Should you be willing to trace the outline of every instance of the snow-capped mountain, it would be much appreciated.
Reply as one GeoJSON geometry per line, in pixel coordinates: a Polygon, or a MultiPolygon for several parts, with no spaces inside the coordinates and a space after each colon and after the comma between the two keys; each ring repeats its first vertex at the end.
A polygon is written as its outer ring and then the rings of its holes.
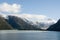
{"type": "MultiPolygon", "coordinates": [[[[51,25],[57,22],[55,20],[43,15],[30,14],[7,14],[9,15],[2,14],[5,19],[8,19],[8,16],[15,16],[22,19],[23,20],[27,23],[34,26],[37,26],[37,28],[46,29],[51,25]]],[[[15,20],[15,19],[14,18],[14,20],[15,20]]],[[[19,18],[19,20],[20,20],[20,19],[19,18]]]]}

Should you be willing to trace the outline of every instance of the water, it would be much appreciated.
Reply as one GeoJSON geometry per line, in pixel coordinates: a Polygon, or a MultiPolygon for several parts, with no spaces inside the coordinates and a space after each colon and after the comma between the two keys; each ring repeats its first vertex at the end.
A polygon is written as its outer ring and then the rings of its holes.
{"type": "Polygon", "coordinates": [[[60,40],[60,32],[48,31],[15,31],[9,30],[11,31],[0,31],[0,40],[60,40]]]}

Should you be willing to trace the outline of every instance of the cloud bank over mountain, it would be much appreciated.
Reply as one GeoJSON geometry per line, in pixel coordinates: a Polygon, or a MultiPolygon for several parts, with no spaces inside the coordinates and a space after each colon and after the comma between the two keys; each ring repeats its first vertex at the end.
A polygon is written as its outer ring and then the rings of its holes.
{"type": "Polygon", "coordinates": [[[34,23],[39,22],[37,23],[44,22],[49,23],[53,22],[56,23],[57,21],[44,15],[40,15],[32,14],[0,14],[4,16],[3,17],[7,18],[8,15],[15,16],[19,17],[25,20],[26,18],[29,22],[30,21],[34,23]]]}

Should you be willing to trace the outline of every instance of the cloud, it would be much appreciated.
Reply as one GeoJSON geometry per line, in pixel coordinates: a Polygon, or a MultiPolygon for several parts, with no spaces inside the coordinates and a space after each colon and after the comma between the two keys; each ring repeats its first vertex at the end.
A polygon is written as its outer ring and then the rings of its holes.
{"type": "Polygon", "coordinates": [[[43,19],[47,17],[48,16],[43,15],[31,14],[22,14],[21,16],[28,18],[32,18],[43,19]]]}
{"type": "Polygon", "coordinates": [[[50,18],[45,15],[41,15],[33,14],[20,14],[20,16],[29,20],[35,22],[49,22],[47,23],[53,22],[57,22],[55,20],[50,18]],[[50,20],[49,21],[49,19],[50,19],[50,20]]]}
{"type": "Polygon", "coordinates": [[[16,16],[21,18],[26,19],[28,20],[36,23],[37,22],[43,22],[52,23],[52,22],[56,23],[57,21],[53,19],[46,16],[47,15],[43,15],[31,14],[7,14],[9,15],[16,16]]]}
{"type": "Polygon", "coordinates": [[[19,4],[11,4],[5,3],[1,3],[0,6],[0,12],[5,12],[12,13],[16,13],[21,12],[21,5],[19,4]]]}

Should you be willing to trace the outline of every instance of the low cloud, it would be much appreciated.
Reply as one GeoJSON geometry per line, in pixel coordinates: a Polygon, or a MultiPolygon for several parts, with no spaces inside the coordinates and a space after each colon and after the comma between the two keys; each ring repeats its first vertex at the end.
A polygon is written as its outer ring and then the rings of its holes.
{"type": "Polygon", "coordinates": [[[24,18],[30,21],[35,22],[48,22],[46,23],[55,22],[56,24],[56,20],[50,18],[44,15],[40,15],[32,14],[8,14],[10,15],[19,17],[24,19],[24,18]]]}
{"type": "Polygon", "coordinates": [[[11,13],[17,13],[21,12],[21,5],[19,4],[11,4],[5,3],[1,3],[0,6],[0,12],[4,12],[11,13]]]}

